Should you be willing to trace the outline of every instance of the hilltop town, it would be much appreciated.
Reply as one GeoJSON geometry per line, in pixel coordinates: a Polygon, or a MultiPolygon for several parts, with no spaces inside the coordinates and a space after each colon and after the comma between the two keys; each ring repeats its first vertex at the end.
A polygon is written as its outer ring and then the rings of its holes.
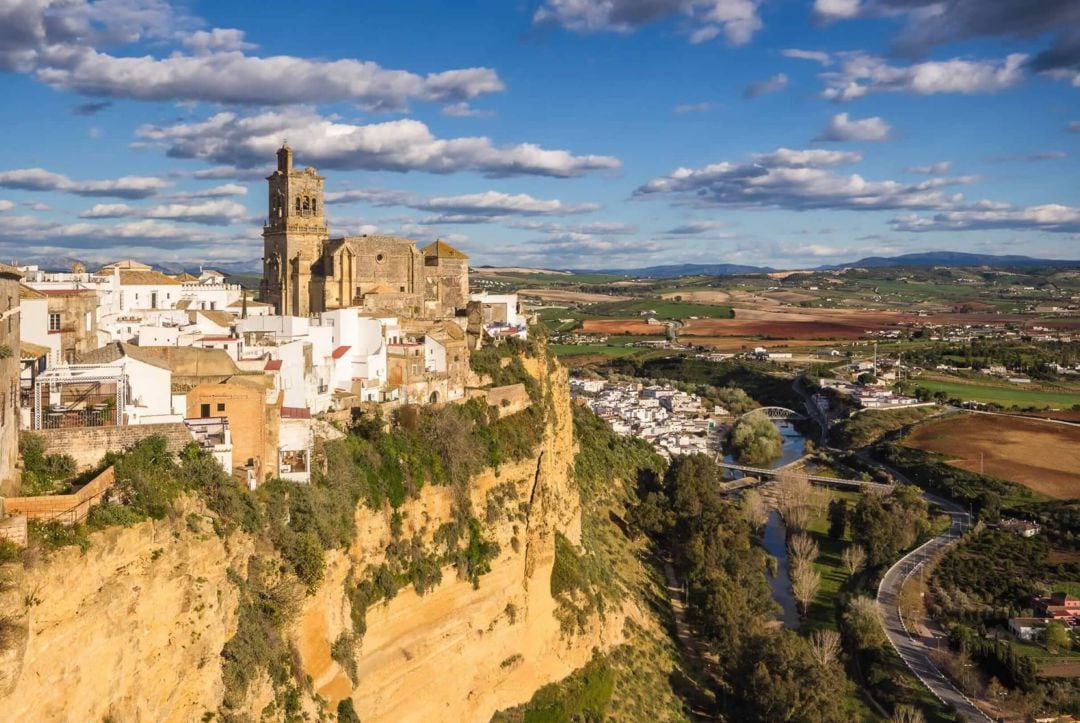
{"type": "Polygon", "coordinates": [[[407,238],[371,235],[331,238],[323,212],[323,178],[312,168],[294,169],[291,148],[278,151],[278,167],[267,180],[270,199],[264,231],[264,276],[256,296],[214,269],[171,275],[129,258],[90,271],[78,265],[67,271],[42,270],[34,266],[0,266],[0,298],[4,300],[0,363],[0,492],[17,493],[17,438],[20,430],[42,436],[46,453],[70,454],[82,469],[148,435],[165,434],[175,452],[193,439],[218,460],[223,468],[252,490],[270,478],[309,482],[316,436],[332,432],[331,422],[348,422],[361,413],[388,419],[397,406],[450,403],[481,394],[487,382],[470,369],[470,354],[484,346],[527,337],[527,327],[516,294],[469,293],[468,256],[440,239],[422,248],[407,238]]]}

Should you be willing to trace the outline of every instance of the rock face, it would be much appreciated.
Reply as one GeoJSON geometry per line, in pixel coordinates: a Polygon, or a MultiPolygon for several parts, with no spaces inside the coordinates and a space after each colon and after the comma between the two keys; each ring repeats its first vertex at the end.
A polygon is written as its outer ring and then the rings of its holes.
{"type": "MultiPolygon", "coordinates": [[[[554,400],[543,441],[535,456],[479,475],[471,482],[472,505],[501,550],[476,588],[446,567],[441,583],[421,597],[410,588],[367,611],[367,632],[355,650],[356,684],[331,656],[331,645],[352,627],[345,580],[361,578],[367,566],[380,563],[390,539],[390,511],[357,510],[358,535],[351,549],[328,553],[326,576],[319,589],[307,597],[288,635],[311,682],[303,707],[331,711],[348,696],[363,721],[482,720],[499,709],[526,702],[539,686],[559,679],[586,662],[593,647],[619,643],[621,621],[609,614],[607,624],[568,639],[561,633],[549,587],[557,530],[576,543],[580,537],[579,496],[571,478],[574,446],[566,372],[541,358],[525,360],[528,368],[554,400]],[[489,494],[495,488],[501,499],[518,498],[487,517],[489,494]],[[527,510],[515,515],[519,502],[528,502],[527,510]]],[[[220,706],[223,691],[220,650],[235,631],[237,595],[226,569],[243,570],[255,544],[238,533],[225,540],[187,523],[189,510],[180,518],[98,533],[86,555],[71,547],[30,569],[13,571],[11,589],[0,599],[3,609],[18,611],[24,627],[0,657],[0,710],[13,720],[98,720],[108,715],[120,720],[196,720],[220,706]]],[[[429,486],[402,507],[405,537],[450,520],[451,494],[448,488],[429,486]]],[[[257,720],[269,696],[258,684],[249,696],[249,714],[257,720]]]]}

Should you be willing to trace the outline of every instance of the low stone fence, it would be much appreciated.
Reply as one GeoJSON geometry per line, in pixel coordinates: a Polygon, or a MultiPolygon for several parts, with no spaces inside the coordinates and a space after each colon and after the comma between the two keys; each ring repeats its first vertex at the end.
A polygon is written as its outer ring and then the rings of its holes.
{"type": "Polygon", "coordinates": [[[72,457],[81,471],[97,465],[106,453],[112,451],[120,452],[129,449],[142,439],[154,435],[163,435],[168,442],[168,451],[177,455],[194,438],[182,422],[104,427],[71,428],[34,431],[44,439],[46,454],[66,454],[72,457]]]}
{"type": "Polygon", "coordinates": [[[115,474],[113,466],[103,471],[92,480],[72,494],[2,498],[3,514],[8,518],[21,516],[26,519],[45,520],[57,520],[65,524],[73,524],[85,521],[91,507],[99,503],[104,495],[115,483],[115,474]]]}

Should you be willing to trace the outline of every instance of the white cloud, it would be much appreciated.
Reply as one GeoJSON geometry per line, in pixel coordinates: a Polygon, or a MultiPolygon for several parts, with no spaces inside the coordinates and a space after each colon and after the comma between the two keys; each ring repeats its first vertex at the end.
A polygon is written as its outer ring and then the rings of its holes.
{"type": "Polygon", "coordinates": [[[794,210],[823,209],[869,210],[906,208],[919,209],[942,209],[957,200],[938,190],[945,186],[975,182],[973,177],[931,179],[919,184],[903,184],[892,180],[870,181],[857,174],[843,175],[830,171],[827,167],[857,160],[860,155],[823,151],[817,152],[779,149],[772,153],[752,156],[750,162],[736,163],[726,161],[697,168],[679,168],[668,175],[653,179],[633,192],[636,198],[670,196],[677,202],[696,207],[776,207],[794,210]]]}
{"type": "Polygon", "coordinates": [[[925,175],[941,175],[946,174],[951,168],[952,162],[947,160],[928,165],[907,167],[904,172],[925,175]]]}
{"type": "Polygon", "coordinates": [[[564,150],[551,150],[527,143],[497,147],[487,137],[436,138],[425,124],[417,120],[405,119],[365,125],[336,122],[305,109],[292,109],[284,112],[272,111],[252,116],[242,116],[229,112],[220,113],[200,122],[166,126],[142,126],[136,131],[139,137],[167,148],[168,154],[174,157],[203,159],[211,162],[241,167],[260,166],[273,157],[283,138],[290,138],[299,163],[331,168],[445,173],[475,171],[490,177],[533,175],[560,177],[579,176],[592,171],[615,169],[621,165],[617,158],[599,155],[578,156],[564,150]]]}
{"type": "Polygon", "coordinates": [[[894,220],[891,225],[897,230],[917,232],[934,231],[953,231],[1003,229],[1023,229],[1049,232],[1080,233],[1080,208],[1054,204],[1048,204],[1025,207],[1016,207],[1006,204],[983,202],[962,209],[942,211],[931,216],[908,215],[894,220]]]}
{"type": "Polygon", "coordinates": [[[182,36],[180,40],[181,44],[198,54],[204,54],[223,51],[239,51],[252,49],[258,46],[245,41],[245,32],[237,29],[219,28],[214,28],[209,31],[201,30],[182,36]]]}
{"type": "Polygon", "coordinates": [[[703,102],[681,104],[677,105],[673,108],[673,111],[678,114],[682,114],[702,112],[706,112],[712,108],[712,102],[703,101],[703,102]]]}
{"type": "Polygon", "coordinates": [[[860,11],[860,0],[815,0],[813,8],[813,12],[814,16],[822,20],[829,21],[834,20],[849,19],[857,16],[860,11]]]}
{"type": "Polygon", "coordinates": [[[1067,131],[1076,133],[1080,133],[1080,121],[1072,121],[1067,124],[1066,129],[1067,131]]]}
{"type": "Polygon", "coordinates": [[[467,102],[462,101],[460,102],[444,106],[440,111],[441,115],[452,117],[488,117],[494,114],[489,110],[476,109],[467,102]]]}
{"type": "Polygon", "coordinates": [[[128,217],[137,215],[139,209],[127,204],[96,204],[78,215],[82,218],[98,219],[128,217]]]}
{"type": "Polygon", "coordinates": [[[245,41],[243,31],[224,28],[191,31],[200,23],[161,0],[25,0],[0,6],[0,68],[33,73],[39,80],[57,88],[97,97],[266,105],[352,101],[371,109],[402,111],[410,100],[454,103],[505,89],[495,70],[480,67],[449,70],[421,75],[409,71],[384,68],[373,62],[353,59],[315,60],[291,56],[251,56],[244,52],[255,46],[245,41]],[[129,45],[148,40],[156,41],[150,48],[169,42],[186,46],[193,54],[174,53],[160,58],[149,55],[114,55],[99,49],[108,45],[129,45]]]}
{"type": "Polygon", "coordinates": [[[775,92],[783,89],[788,85],[789,79],[787,75],[783,73],[779,73],[766,79],[752,83],[744,89],[744,96],[748,98],[755,98],[765,94],[775,92]]]}
{"type": "Polygon", "coordinates": [[[215,187],[194,191],[171,194],[171,198],[176,200],[210,198],[222,198],[246,195],[248,190],[246,186],[236,183],[227,183],[215,187]]]}
{"type": "Polygon", "coordinates": [[[78,215],[82,219],[141,218],[160,220],[168,220],[206,225],[226,225],[247,220],[249,216],[246,208],[241,204],[228,200],[205,200],[192,203],[175,202],[157,205],[147,209],[125,204],[96,204],[78,215]]]}
{"type": "Polygon", "coordinates": [[[829,65],[832,61],[831,57],[828,52],[820,51],[814,51],[798,49],[785,49],[780,52],[784,57],[814,61],[824,65],[829,65]]]}
{"type": "Polygon", "coordinates": [[[746,44],[763,25],[757,11],[762,0],[546,0],[533,16],[536,24],[555,23],[578,33],[605,32],[628,33],[644,25],[674,16],[680,17],[685,21],[688,38],[693,43],[707,42],[721,35],[732,45],[746,44]]]}
{"type": "Polygon", "coordinates": [[[924,95],[948,93],[969,94],[997,92],[1015,86],[1023,79],[1026,54],[1010,54],[1002,61],[953,59],[942,61],[928,61],[903,67],[889,65],[884,59],[859,52],[841,54],[842,61],[840,70],[822,73],[828,87],[822,92],[823,97],[839,102],[859,98],[873,92],[903,92],[924,95]]]}
{"type": "Polygon", "coordinates": [[[50,172],[40,168],[27,168],[0,172],[0,187],[14,189],[34,191],[55,191],[84,196],[112,197],[133,199],[149,197],[168,187],[169,183],[157,177],[127,176],[110,180],[98,180],[74,181],[64,175],[50,172]]]}
{"type": "Polygon", "coordinates": [[[327,204],[338,204],[360,202],[382,207],[401,206],[436,214],[418,221],[421,225],[487,223],[515,217],[540,216],[561,216],[593,212],[600,208],[597,203],[569,204],[557,199],[538,199],[527,194],[508,194],[496,191],[452,196],[423,197],[403,191],[376,189],[355,189],[327,194],[327,204]]]}
{"type": "Polygon", "coordinates": [[[16,205],[12,202],[7,200],[0,199],[0,212],[5,212],[11,210],[16,205]]]}
{"type": "Polygon", "coordinates": [[[833,116],[826,127],[814,140],[822,142],[873,141],[888,140],[891,128],[883,118],[876,116],[863,119],[851,119],[848,113],[841,113],[833,116]]]}

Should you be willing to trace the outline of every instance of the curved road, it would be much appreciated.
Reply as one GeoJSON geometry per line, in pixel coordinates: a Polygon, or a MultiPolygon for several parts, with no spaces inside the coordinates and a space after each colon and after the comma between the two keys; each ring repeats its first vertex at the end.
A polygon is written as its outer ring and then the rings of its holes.
{"type": "MultiPolygon", "coordinates": [[[[886,572],[879,585],[876,599],[883,626],[890,643],[908,667],[938,699],[955,710],[965,719],[971,721],[991,721],[992,719],[975,706],[938,668],[930,658],[931,653],[944,638],[931,636],[922,637],[909,632],[900,614],[899,597],[902,584],[923,565],[958,541],[963,533],[971,526],[971,515],[955,503],[925,492],[923,496],[927,501],[940,507],[951,517],[951,527],[942,535],[930,540],[901,558],[886,572]]],[[[899,480],[910,484],[910,480],[897,470],[878,461],[873,461],[899,480]]]]}
{"type": "MultiPolygon", "coordinates": [[[[922,497],[943,509],[951,518],[950,529],[942,535],[930,540],[901,558],[887,571],[879,585],[876,600],[883,626],[890,643],[914,675],[943,703],[954,709],[965,719],[971,721],[992,721],[992,719],[975,706],[937,667],[930,658],[931,651],[935,650],[940,638],[911,635],[900,614],[899,596],[903,583],[923,565],[955,543],[971,525],[971,515],[957,504],[925,492],[922,497]]],[[[829,421],[812,402],[800,382],[802,376],[797,376],[792,388],[801,396],[808,411],[822,429],[821,446],[826,449],[829,421]]],[[[910,484],[910,480],[897,470],[863,454],[856,453],[865,460],[882,467],[900,481],[910,484]]]]}

